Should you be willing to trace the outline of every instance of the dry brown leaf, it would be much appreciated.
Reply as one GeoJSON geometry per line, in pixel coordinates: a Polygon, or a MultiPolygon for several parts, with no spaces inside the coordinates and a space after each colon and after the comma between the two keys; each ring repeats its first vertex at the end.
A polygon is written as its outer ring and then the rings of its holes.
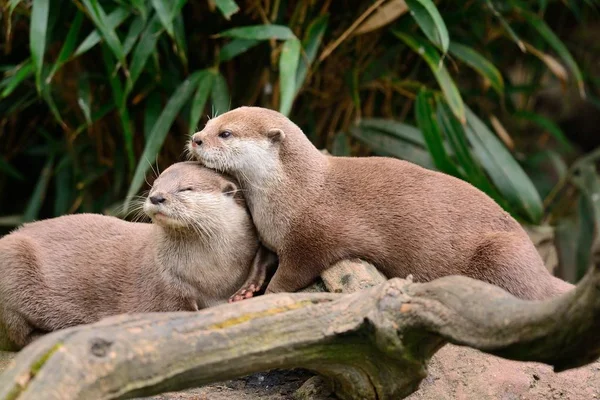
{"type": "Polygon", "coordinates": [[[498,136],[509,149],[512,150],[514,149],[514,142],[510,135],[497,118],[493,114],[490,117],[491,126],[492,125],[498,136]]]}
{"type": "Polygon", "coordinates": [[[565,67],[555,58],[547,54],[542,52],[531,45],[529,43],[525,43],[525,46],[528,51],[535,56],[545,63],[549,70],[560,80],[563,87],[565,88],[568,81],[568,73],[565,67]]]}
{"type": "Polygon", "coordinates": [[[392,22],[407,12],[408,8],[404,0],[391,0],[381,6],[358,27],[354,34],[354,35],[358,35],[367,33],[380,28],[392,22]]]}

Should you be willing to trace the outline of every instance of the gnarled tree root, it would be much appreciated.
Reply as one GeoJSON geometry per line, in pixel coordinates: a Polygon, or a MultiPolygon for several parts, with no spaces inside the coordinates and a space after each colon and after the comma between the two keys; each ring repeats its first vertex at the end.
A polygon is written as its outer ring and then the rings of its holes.
{"type": "Polygon", "coordinates": [[[445,342],[468,346],[509,359],[542,362],[554,366],[559,371],[588,364],[600,357],[600,267],[591,269],[574,290],[552,300],[537,302],[519,300],[497,287],[465,277],[452,276],[425,283],[413,283],[409,280],[393,279],[351,294],[305,293],[268,295],[190,313],[159,313],[115,316],[96,323],[67,329],[46,335],[23,350],[0,377],[0,399],[106,399],[129,398],[200,386],[274,368],[302,367],[316,372],[330,381],[337,396],[343,399],[399,399],[415,391],[426,374],[427,361],[445,342]]]}

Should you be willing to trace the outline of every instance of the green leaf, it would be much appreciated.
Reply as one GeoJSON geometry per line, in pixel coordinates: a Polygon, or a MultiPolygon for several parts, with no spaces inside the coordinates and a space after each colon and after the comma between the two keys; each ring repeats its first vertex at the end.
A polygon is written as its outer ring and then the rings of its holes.
{"type": "Polygon", "coordinates": [[[302,42],[302,47],[304,51],[304,57],[301,56],[296,76],[296,94],[299,92],[303,85],[307,75],[310,66],[316,57],[318,49],[328,25],[328,15],[321,15],[311,22],[306,31],[305,36],[302,42]]]}
{"type": "Polygon", "coordinates": [[[234,28],[219,33],[216,37],[228,37],[245,39],[264,40],[276,39],[279,40],[288,40],[296,38],[292,31],[286,26],[265,24],[267,25],[257,25],[234,28]]]}
{"type": "MultiPolygon", "coordinates": [[[[106,20],[109,28],[114,30],[124,22],[130,14],[128,10],[121,7],[117,7],[108,15],[106,20]]],[[[98,30],[95,30],[90,33],[78,47],[73,55],[73,58],[77,57],[81,55],[86,52],[100,42],[101,38],[100,34],[98,30]]]]}
{"type": "Polygon", "coordinates": [[[126,107],[125,96],[121,82],[118,76],[112,73],[115,68],[115,63],[105,44],[101,46],[103,53],[103,58],[106,72],[112,91],[113,101],[118,110],[122,129],[123,129],[124,141],[126,151],[129,163],[129,171],[133,170],[135,163],[135,156],[133,146],[133,133],[128,108],[126,107]]]}
{"type": "Polygon", "coordinates": [[[182,14],[177,14],[174,20],[175,39],[176,48],[176,52],[183,65],[187,68],[188,61],[187,58],[187,45],[185,32],[184,25],[184,20],[182,14]]]}
{"type": "Polygon", "coordinates": [[[301,42],[297,39],[291,39],[286,41],[283,45],[279,63],[280,77],[280,89],[281,93],[280,104],[280,112],[284,115],[288,116],[291,110],[296,91],[295,83],[300,54],[301,42]]]}
{"type": "Polygon", "coordinates": [[[448,51],[449,41],[449,35],[445,24],[435,4],[430,0],[405,0],[406,3],[410,9],[410,13],[417,22],[419,26],[428,39],[432,42],[445,53],[448,51]]]}
{"type": "Polygon", "coordinates": [[[428,149],[437,168],[441,171],[457,177],[462,178],[462,176],[446,152],[444,146],[444,140],[441,132],[436,120],[434,112],[431,103],[433,97],[430,91],[424,90],[420,90],[415,101],[415,117],[417,125],[422,133],[428,149]]]}
{"type": "Polygon", "coordinates": [[[249,39],[235,39],[230,42],[221,48],[219,55],[219,62],[228,61],[243,53],[261,43],[261,40],[249,39]]]}
{"type": "Polygon", "coordinates": [[[538,33],[554,50],[565,63],[574,75],[581,97],[585,98],[585,88],[582,74],[577,64],[569,51],[562,41],[558,37],[546,23],[545,21],[534,14],[529,12],[523,11],[523,15],[530,25],[536,29],[538,33]]]}
{"type": "Polygon", "coordinates": [[[0,171],[18,180],[22,181],[25,179],[23,175],[14,167],[5,160],[3,156],[0,156],[0,171]]]}
{"type": "Polygon", "coordinates": [[[60,52],[48,75],[46,79],[46,84],[50,83],[54,75],[58,70],[61,67],[68,61],[75,48],[76,43],[83,20],[84,14],[80,11],[78,11],[72,24],[70,27],[60,52]]]}
{"type": "Polygon", "coordinates": [[[331,154],[335,156],[351,156],[351,151],[348,136],[343,132],[338,132],[334,137],[332,145],[332,149],[331,154]]]}
{"type": "Polygon", "coordinates": [[[227,83],[224,77],[217,70],[212,73],[215,75],[211,93],[211,100],[213,108],[213,118],[228,111],[230,106],[230,98],[227,83]]]}
{"type": "Polygon", "coordinates": [[[189,135],[191,135],[198,131],[198,125],[203,111],[204,111],[208,98],[211,93],[214,81],[215,81],[215,74],[207,70],[203,70],[199,78],[198,86],[191,105],[189,127],[189,135]]]}
{"type": "Polygon", "coordinates": [[[123,47],[114,29],[109,25],[107,17],[103,9],[97,0],[81,0],[93,22],[96,26],[107,45],[125,70],[127,70],[127,64],[125,59],[125,55],[123,47]]]}
{"type": "Polygon", "coordinates": [[[162,30],[162,26],[156,14],[154,15],[149,22],[141,36],[139,41],[134,50],[132,56],[132,60],[130,70],[130,78],[126,84],[125,93],[127,94],[132,90],[135,83],[141,74],[148,59],[152,53],[156,48],[156,44],[160,33],[162,30]]]}
{"type": "Polygon", "coordinates": [[[50,179],[51,179],[55,155],[51,154],[45,164],[41,172],[38,180],[25,210],[23,218],[23,222],[30,222],[35,220],[38,216],[43,203],[44,199],[50,179]]]}
{"type": "Polygon", "coordinates": [[[532,122],[539,126],[552,135],[564,148],[568,153],[574,150],[573,146],[569,140],[565,135],[557,124],[553,121],[539,114],[522,110],[524,111],[519,111],[513,114],[515,117],[527,120],[532,122]]]}
{"type": "Polygon", "coordinates": [[[594,163],[585,163],[579,167],[580,176],[572,180],[581,192],[579,203],[579,233],[577,249],[577,271],[578,279],[582,277],[590,266],[593,249],[593,244],[600,228],[600,182],[594,163]]]}
{"type": "Polygon", "coordinates": [[[144,116],[144,137],[147,142],[149,138],[153,128],[157,121],[161,111],[162,107],[161,97],[157,91],[153,91],[146,99],[146,106],[144,116]]]}
{"type": "Polygon", "coordinates": [[[537,223],[541,219],[543,210],[541,198],[534,185],[519,164],[501,142],[475,114],[467,106],[466,110],[467,120],[467,127],[465,131],[469,140],[485,169],[504,196],[509,202],[520,209],[528,218],[530,222],[537,223]]]}
{"type": "Polygon", "coordinates": [[[362,129],[372,129],[379,130],[395,137],[403,141],[409,142],[423,149],[426,149],[426,143],[420,130],[414,126],[393,120],[380,118],[367,118],[361,120],[358,125],[362,129]]]}
{"type": "Polygon", "coordinates": [[[419,37],[410,35],[397,31],[392,32],[402,40],[414,51],[421,55],[432,71],[446,98],[446,99],[452,110],[461,123],[465,123],[465,106],[459,91],[441,60],[440,56],[435,48],[431,44],[419,37]]]}
{"type": "Polygon", "coordinates": [[[368,146],[378,155],[394,157],[412,162],[427,168],[435,170],[435,166],[428,152],[424,149],[406,141],[401,140],[393,136],[387,134],[381,131],[364,127],[355,126],[350,129],[350,134],[354,137],[368,146]]]}
{"type": "Polygon", "coordinates": [[[134,45],[140,36],[145,26],[145,20],[140,16],[133,20],[133,22],[129,25],[129,29],[125,39],[123,45],[124,52],[126,56],[130,53],[134,45]]]}
{"type": "Polygon", "coordinates": [[[225,19],[230,20],[230,17],[234,14],[239,11],[239,7],[234,0],[215,0],[216,6],[218,7],[225,19]]]}
{"type": "Polygon", "coordinates": [[[479,53],[472,48],[456,42],[451,42],[449,48],[449,52],[467,64],[489,81],[492,87],[500,96],[504,96],[504,83],[503,78],[499,70],[495,66],[479,53]]]}
{"type": "Polygon", "coordinates": [[[485,0],[487,6],[497,19],[512,39],[518,46],[522,52],[526,51],[525,45],[520,38],[514,31],[510,25],[499,12],[495,9],[491,0],[485,0]]]}
{"type": "Polygon", "coordinates": [[[69,210],[69,206],[74,193],[73,194],[72,174],[73,168],[70,154],[65,155],[56,166],[55,175],[55,188],[54,211],[54,216],[56,217],[66,214],[69,210]]]}
{"type": "Polygon", "coordinates": [[[196,87],[202,71],[199,71],[192,74],[184,81],[180,84],[172,95],[158,119],[152,130],[146,143],[141,157],[136,169],[125,200],[125,207],[127,209],[131,200],[141,187],[144,182],[145,176],[149,166],[148,160],[154,160],[157,156],[167,135],[170,128],[181,109],[188,100],[196,87]]]}
{"type": "Polygon", "coordinates": [[[92,124],[91,113],[91,104],[92,98],[90,89],[89,80],[85,73],[79,80],[78,89],[78,104],[83,113],[86,120],[88,126],[92,124]]]}
{"type": "Polygon", "coordinates": [[[173,15],[171,11],[171,7],[172,1],[166,0],[151,0],[151,2],[161,23],[167,32],[169,36],[174,37],[173,19],[173,15]]]}
{"type": "Polygon", "coordinates": [[[44,62],[44,58],[47,35],[48,18],[50,10],[50,0],[33,0],[32,3],[31,19],[30,24],[30,37],[29,35],[31,56],[35,70],[35,76],[36,86],[38,93],[42,93],[42,70],[44,62]]]}
{"type": "Polygon", "coordinates": [[[32,74],[34,73],[34,67],[33,63],[31,59],[28,59],[21,64],[22,65],[17,66],[12,74],[12,76],[8,76],[0,83],[0,87],[4,88],[0,94],[0,98],[5,98],[9,96],[20,84],[32,74]]]}

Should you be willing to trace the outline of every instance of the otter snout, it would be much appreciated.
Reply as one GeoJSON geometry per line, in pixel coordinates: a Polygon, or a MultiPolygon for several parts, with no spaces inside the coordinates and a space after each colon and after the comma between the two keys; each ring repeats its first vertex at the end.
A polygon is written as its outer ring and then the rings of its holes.
{"type": "Polygon", "coordinates": [[[202,145],[202,141],[200,137],[196,134],[192,137],[191,142],[192,147],[200,146],[202,145]]]}
{"type": "Polygon", "coordinates": [[[152,204],[157,205],[162,203],[166,200],[164,196],[162,194],[158,194],[156,195],[150,196],[149,199],[152,204]]]}

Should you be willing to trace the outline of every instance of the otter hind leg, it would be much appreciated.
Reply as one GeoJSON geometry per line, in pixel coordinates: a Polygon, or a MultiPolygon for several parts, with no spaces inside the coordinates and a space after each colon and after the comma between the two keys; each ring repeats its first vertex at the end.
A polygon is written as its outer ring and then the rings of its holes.
{"type": "Polygon", "coordinates": [[[37,329],[27,321],[27,319],[22,315],[20,313],[8,310],[4,310],[2,317],[3,329],[9,341],[20,349],[47,333],[37,329]]]}
{"type": "Polygon", "coordinates": [[[525,233],[513,232],[495,232],[482,238],[468,264],[464,274],[500,287],[517,297],[528,300],[542,300],[564,292],[571,285],[551,275],[545,266],[538,252],[525,233]]]}
{"type": "Polygon", "coordinates": [[[230,297],[229,302],[234,302],[253,297],[255,293],[258,293],[263,287],[268,275],[272,274],[277,267],[278,261],[277,255],[269,250],[261,244],[258,249],[251,266],[247,279],[239,290],[230,297]]]}

